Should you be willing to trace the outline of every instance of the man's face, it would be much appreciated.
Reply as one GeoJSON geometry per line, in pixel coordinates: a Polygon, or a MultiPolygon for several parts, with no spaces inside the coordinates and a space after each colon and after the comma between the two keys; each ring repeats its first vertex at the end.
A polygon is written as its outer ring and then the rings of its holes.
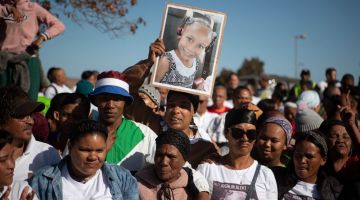
{"type": "Polygon", "coordinates": [[[251,103],[252,99],[252,97],[249,91],[245,89],[243,89],[238,92],[240,93],[234,94],[233,99],[234,107],[237,108],[247,107],[248,104],[251,103]]]}
{"type": "Polygon", "coordinates": [[[64,132],[69,133],[74,125],[80,120],[87,119],[88,119],[88,114],[85,110],[85,108],[82,108],[79,104],[75,103],[75,104],[65,104],[59,112],[58,124],[61,131],[64,132]]]}
{"type": "Polygon", "coordinates": [[[309,81],[310,79],[310,75],[308,74],[303,74],[301,77],[301,79],[305,81],[309,81]]]}
{"type": "Polygon", "coordinates": [[[228,83],[230,87],[230,88],[235,89],[237,86],[238,88],[239,82],[239,81],[238,77],[234,74],[232,75],[231,75],[228,83]]]}
{"type": "Polygon", "coordinates": [[[94,74],[90,76],[87,80],[88,81],[94,86],[95,86],[97,80],[97,76],[94,74]]]}
{"type": "Polygon", "coordinates": [[[61,70],[57,70],[55,73],[55,75],[57,83],[61,85],[66,83],[67,79],[65,72],[63,69],[59,69],[61,70]]]}
{"type": "Polygon", "coordinates": [[[213,101],[216,108],[222,108],[224,105],[225,100],[227,99],[227,93],[225,88],[217,88],[214,90],[213,97],[213,101]]]}
{"type": "Polygon", "coordinates": [[[328,81],[335,81],[336,79],[336,71],[335,70],[331,71],[329,74],[328,73],[326,77],[328,81]]]}
{"type": "Polygon", "coordinates": [[[14,148],[13,147],[11,144],[5,144],[5,145],[0,151],[0,178],[1,176],[0,183],[0,187],[6,186],[10,185],[13,181],[14,169],[15,165],[15,161],[13,157],[14,148]]]}
{"type": "Polygon", "coordinates": [[[189,126],[192,120],[192,118],[194,114],[194,110],[193,106],[191,102],[186,96],[179,94],[174,94],[168,101],[165,116],[165,120],[170,128],[177,130],[183,131],[189,128],[189,126]]]}
{"type": "Polygon", "coordinates": [[[10,118],[3,126],[2,124],[2,128],[10,133],[11,133],[14,139],[19,140],[26,142],[30,141],[32,134],[32,128],[34,124],[34,119],[33,121],[32,115],[25,115],[27,116],[17,117],[19,118],[10,117],[10,118]]]}
{"type": "Polygon", "coordinates": [[[203,53],[204,55],[206,47],[210,45],[211,39],[211,32],[208,27],[199,23],[196,22],[190,25],[186,25],[183,29],[182,33],[179,40],[178,47],[178,52],[181,54],[177,56],[182,60],[192,60],[196,58],[199,58],[203,53]]]}
{"type": "Polygon", "coordinates": [[[107,93],[103,93],[96,96],[95,103],[98,107],[100,121],[110,125],[114,123],[118,120],[122,118],[123,113],[125,105],[125,99],[123,96],[119,95],[111,94],[107,93]]]}

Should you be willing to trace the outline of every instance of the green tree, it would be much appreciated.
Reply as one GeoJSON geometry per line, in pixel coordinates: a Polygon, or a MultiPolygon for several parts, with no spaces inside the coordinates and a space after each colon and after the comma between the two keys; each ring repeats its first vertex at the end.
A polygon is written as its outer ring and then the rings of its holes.
{"type": "Polygon", "coordinates": [[[70,19],[76,23],[80,25],[85,22],[93,26],[101,32],[108,33],[116,37],[129,33],[135,34],[139,26],[147,25],[145,21],[142,17],[135,17],[135,19],[128,19],[127,15],[129,11],[132,7],[137,5],[138,1],[136,0],[50,0],[34,0],[50,11],[54,14],[58,16],[62,14],[70,19]]]}
{"type": "Polygon", "coordinates": [[[253,75],[257,75],[257,76],[263,73],[264,71],[264,62],[262,61],[258,58],[253,58],[249,59],[245,59],[241,67],[237,72],[238,75],[240,76],[253,75]]]}

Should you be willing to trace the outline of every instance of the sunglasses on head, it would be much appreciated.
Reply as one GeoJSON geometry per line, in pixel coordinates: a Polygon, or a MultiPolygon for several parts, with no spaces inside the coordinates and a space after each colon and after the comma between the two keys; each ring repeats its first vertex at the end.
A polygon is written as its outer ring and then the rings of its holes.
{"type": "Polygon", "coordinates": [[[250,142],[251,141],[252,141],[256,139],[256,130],[252,129],[245,131],[241,129],[237,128],[230,128],[230,132],[233,138],[238,140],[239,139],[243,138],[243,135],[247,135],[246,136],[250,142]]]}

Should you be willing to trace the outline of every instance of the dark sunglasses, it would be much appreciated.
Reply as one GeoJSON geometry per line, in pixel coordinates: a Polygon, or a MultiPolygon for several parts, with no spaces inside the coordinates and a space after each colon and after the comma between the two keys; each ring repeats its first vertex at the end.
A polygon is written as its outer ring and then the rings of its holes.
{"type": "Polygon", "coordinates": [[[237,128],[230,128],[230,132],[233,138],[237,140],[243,138],[243,135],[247,135],[246,136],[250,142],[251,141],[252,141],[256,139],[256,130],[249,130],[245,131],[241,129],[237,128]]]}

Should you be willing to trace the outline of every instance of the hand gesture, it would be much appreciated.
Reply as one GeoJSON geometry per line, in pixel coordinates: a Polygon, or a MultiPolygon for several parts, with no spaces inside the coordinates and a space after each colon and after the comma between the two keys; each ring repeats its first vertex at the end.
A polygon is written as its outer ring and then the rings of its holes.
{"type": "Polygon", "coordinates": [[[338,107],[342,121],[343,121],[349,125],[353,125],[356,124],[356,116],[355,112],[351,109],[351,105],[349,95],[350,95],[350,91],[348,91],[347,94],[342,94],[342,98],[343,106],[338,106],[338,107]]]}
{"type": "Polygon", "coordinates": [[[150,45],[149,50],[148,59],[153,63],[155,63],[156,59],[157,56],[161,56],[165,51],[165,46],[162,39],[158,38],[150,45]]]}

